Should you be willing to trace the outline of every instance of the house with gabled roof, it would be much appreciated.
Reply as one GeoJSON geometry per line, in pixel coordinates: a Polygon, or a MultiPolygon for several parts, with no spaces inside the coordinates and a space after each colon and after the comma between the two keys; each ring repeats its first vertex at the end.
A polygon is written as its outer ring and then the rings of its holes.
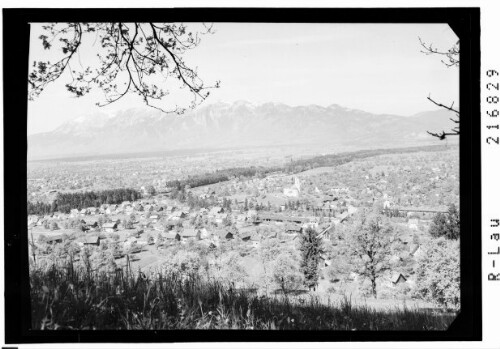
{"type": "Polygon", "coordinates": [[[181,239],[181,237],[179,233],[177,232],[170,232],[168,233],[164,233],[163,232],[162,237],[168,240],[174,241],[180,241],[181,239]]]}
{"type": "Polygon", "coordinates": [[[86,219],[81,221],[82,224],[86,225],[86,227],[91,228],[97,228],[98,226],[98,220],[94,218],[86,218],[86,219]]]}
{"type": "Polygon", "coordinates": [[[231,232],[227,230],[223,229],[224,230],[219,230],[217,233],[219,240],[229,240],[234,238],[234,234],[231,232]]]}
{"type": "Polygon", "coordinates": [[[253,233],[251,232],[245,232],[238,235],[239,236],[241,240],[246,242],[250,241],[253,236],[253,233]]]}
{"type": "Polygon", "coordinates": [[[201,238],[201,233],[199,229],[187,228],[185,230],[184,228],[180,234],[182,239],[191,239],[200,240],[201,238]]]}
{"type": "Polygon", "coordinates": [[[262,213],[259,213],[258,217],[257,215],[257,220],[264,221],[286,222],[294,222],[299,224],[303,224],[310,221],[308,218],[291,216],[287,216],[282,214],[262,213]]]}
{"type": "Polygon", "coordinates": [[[88,245],[99,246],[100,244],[100,237],[98,236],[86,236],[83,241],[83,245],[88,245]]]}
{"type": "Polygon", "coordinates": [[[233,217],[235,217],[237,222],[243,222],[247,221],[247,216],[244,214],[239,213],[239,214],[235,211],[237,210],[232,210],[233,217]]]}
{"type": "Polygon", "coordinates": [[[186,217],[186,213],[185,213],[181,211],[174,211],[170,217],[171,220],[175,220],[184,219],[186,217]]]}
{"type": "Polygon", "coordinates": [[[331,265],[332,261],[332,260],[327,258],[329,257],[325,254],[321,254],[319,258],[320,261],[319,265],[321,269],[322,268],[327,267],[331,265]]]}
{"type": "Polygon", "coordinates": [[[175,228],[178,222],[179,221],[172,220],[168,220],[164,223],[166,230],[171,230],[175,228]]]}
{"type": "Polygon", "coordinates": [[[108,233],[110,233],[114,232],[118,230],[118,224],[116,222],[114,222],[109,223],[104,223],[102,226],[103,230],[108,233]]]}
{"type": "Polygon", "coordinates": [[[417,258],[421,256],[423,252],[421,247],[420,244],[410,244],[409,249],[409,253],[411,257],[417,258]]]}
{"type": "Polygon", "coordinates": [[[62,235],[61,235],[57,234],[59,235],[54,235],[46,237],[45,242],[50,244],[61,243],[62,243],[63,240],[62,235]]]}
{"type": "Polygon", "coordinates": [[[223,213],[224,212],[224,208],[220,206],[216,206],[212,208],[209,212],[209,213],[211,216],[215,216],[220,213],[223,213]]]}
{"type": "Polygon", "coordinates": [[[140,203],[134,203],[133,206],[135,210],[136,211],[140,212],[144,211],[144,206],[140,203]]]}
{"type": "Polygon", "coordinates": [[[334,223],[339,224],[337,223],[342,223],[347,220],[350,215],[346,210],[345,212],[344,212],[340,214],[336,217],[333,219],[334,223]]]}
{"type": "Polygon", "coordinates": [[[296,224],[291,223],[287,223],[286,225],[285,223],[285,232],[290,234],[294,234],[301,233],[302,229],[302,227],[296,224]]]}
{"type": "Polygon", "coordinates": [[[403,283],[407,281],[407,279],[403,274],[396,272],[391,276],[390,281],[391,281],[393,285],[397,285],[403,283]]]}

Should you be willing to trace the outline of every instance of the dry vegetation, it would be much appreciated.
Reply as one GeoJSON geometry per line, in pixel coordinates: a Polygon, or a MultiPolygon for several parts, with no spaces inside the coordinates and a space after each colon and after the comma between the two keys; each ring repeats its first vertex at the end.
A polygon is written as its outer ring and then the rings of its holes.
{"type": "Polygon", "coordinates": [[[326,305],[313,297],[306,297],[300,302],[292,301],[282,296],[258,297],[246,291],[236,291],[223,284],[215,282],[205,282],[195,277],[182,279],[176,274],[158,275],[153,279],[132,275],[120,277],[104,274],[95,277],[52,267],[47,270],[32,270],[30,277],[31,285],[32,329],[136,329],[147,330],[170,329],[263,329],[326,330],[445,330],[453,320],[456,315],[445,313],[434,313],[408,308],[380,311],[365,306],[354,307],[346,296],[340,303],[326,305]]]}

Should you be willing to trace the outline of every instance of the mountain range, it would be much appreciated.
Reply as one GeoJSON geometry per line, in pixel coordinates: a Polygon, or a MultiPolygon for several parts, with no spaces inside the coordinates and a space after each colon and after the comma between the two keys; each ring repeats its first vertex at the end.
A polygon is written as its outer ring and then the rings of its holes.
{"type": "Polygon", "coordinates": [[[444,109],[419,113],[412,116],[402,116],[386,114],[374,114],[333,104],[327,107],[314,105],[300,106],[290,106],[279,103],[266,103],[258,105],[243,101],[233,103],[218,103],[204,106],[183,115],[165,114],[151,108],[137,108],[121,111],[112,116],[102,113],[93,114],[72,120],[49,132],[36,134],[28,136],[28,159],[34,159],[159,151],[207,148],[220,149],[250,147],[290,145],[345,146],[359,148],[395,147],[408,145],[432,143],[437,140],[425,132],[447,130],[452,126],[449,118],[455,116],[444,109]]]}

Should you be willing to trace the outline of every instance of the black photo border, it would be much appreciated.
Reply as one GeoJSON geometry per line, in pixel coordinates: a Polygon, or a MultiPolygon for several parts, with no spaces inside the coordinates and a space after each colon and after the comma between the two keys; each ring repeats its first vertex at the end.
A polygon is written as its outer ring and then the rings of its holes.
{"type": "Polygon", "coordinates": [[[278,341],[284,342],[375,341],[478,341],[482,339],[481,256],[480,90],[480,8],[460,8],[179,8],[35,9],[3,9],[4,135],[4,207],[5,333],[5,343],[110,342],[225,342],[278,341]],[[164,22],[242,22],[303,23],[448,23],[460,39],[460,151],[461,265],[461,312],[447,331],[298,331],[190,330],[142,331],[46,331],[30,330],[30,314],[26,191],[27,183],[27,85],[30,22],[119,22],[133,22],[149,21],[164,22]]]}

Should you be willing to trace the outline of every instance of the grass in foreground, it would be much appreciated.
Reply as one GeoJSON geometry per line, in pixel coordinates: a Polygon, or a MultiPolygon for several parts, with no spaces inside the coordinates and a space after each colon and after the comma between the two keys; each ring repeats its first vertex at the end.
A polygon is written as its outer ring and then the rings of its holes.
{"type": "Polygon", "coordinates": [[[153,280],[132,276],[102,274],[91,277],[85,274],[53,267],[48,270],[34,270],[30,272],[31,291],[32,329],[69,329],[90,330],[119,329],[150,330],[173,329],[218,329],[347,330],[445,330],[454,319],[453,314],[433,314],[415,309],[380,311],[367,307],[353,307],[350,301],[346,298],[336,306],[322,304],[314,296],[298,304],[282,297],[259,297],[244,291],[235,291],[221,283],[203,281],[195,277],[182,278],[178,275],[159,275],[153,280]]]}

